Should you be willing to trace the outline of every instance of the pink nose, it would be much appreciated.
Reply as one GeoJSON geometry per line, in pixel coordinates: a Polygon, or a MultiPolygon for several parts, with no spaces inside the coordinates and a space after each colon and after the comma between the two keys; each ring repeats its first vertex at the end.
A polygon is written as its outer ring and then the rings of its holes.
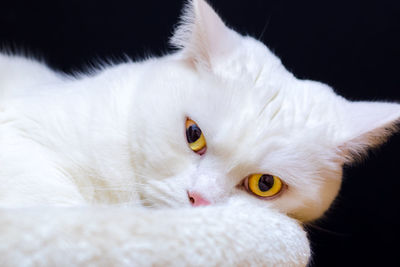
{"type": "Polygon", "coordinates": [[[197,206],[206,206],[210,204],[210,201],[209,201],[202,197],[199,193],[195,192],[188,192],[189,201],[191,202],[192,206],[196,207],[197,206]]]}

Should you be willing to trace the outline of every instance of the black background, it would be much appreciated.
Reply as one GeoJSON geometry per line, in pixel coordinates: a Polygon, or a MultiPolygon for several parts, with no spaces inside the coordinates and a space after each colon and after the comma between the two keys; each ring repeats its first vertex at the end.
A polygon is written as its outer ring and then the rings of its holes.
{"type": "MultiPolygon", "coordinates": [[[[240,32],[259,37],[263,31],[262,39],[282,60],[285,66],[299,77],[318,80],[333,86],[338,93],[352,100],[377,100],[400,101],[400,1],[326,1],[316,0],[312,1],[226,0],[209,0],[227,24],[240,32]]],[[[0,46],[12,51],[25,52],[43,58],[51,67],[68,72],[84,69],[100,59],[120,59],[125,55],[138,60],[148,55],[161,55],[169,51],[167,41],[178,18],[183,0],[112,1],[78,0],[50,1],[0,1],[0,46]]],[[[313,253],[312,266],[384,266],[398,259],[400,230],[399,217],[399,161],[400,135],[394,135],[386,145],[370,154],[367,160],[354,166],[345,168],[344,183],[339,197],[324,219],[308,227],[313,253]]]]}

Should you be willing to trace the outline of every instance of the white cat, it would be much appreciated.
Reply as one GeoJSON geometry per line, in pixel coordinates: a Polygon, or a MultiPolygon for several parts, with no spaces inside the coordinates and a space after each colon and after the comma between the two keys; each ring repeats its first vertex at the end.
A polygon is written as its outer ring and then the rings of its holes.
{"type": "Polygon", "coordinates": [[[395,128],[395,123],[400,117],[400,104],[372,102],[351,102],[335,94],[329,86],[317,82],[297,79],[285,69],[278,58],[264,45],[251,37],[243,36],[226,27],[218,16],[204,0],[188,1],[181,23],[170,42],[180,50],[173,54],[136,63],[131,62],[107,67],[95,73],[74,77],[54,72],[41,63],[17,56],[0,55],[0,206],[4,208],[0,212],[1,235],[9,241],[0,245],[0,252],[5,265],[21,264],[19,254],[29,259],[29,264],[94,264],[149,265],[153,264],[194,265],[306,265],[310,253],[306,237],[296,221],[288,217],[304,221],[316,219],[326,211],[336,196],[340,187],[343,164],[361,156],[368,148],[381,144],[395,128]],[[20,241],[24,233],[30,233],[43,243],[54,245],[48,249],[21,250],[20,241]],[[175,209],[151,210],[89,207],[72,210],[44,206],[92,206],[96,204],[135,207],[171,207],[175,209]],[[64,240],[85,240],[90,246],[81,258],[77,257],[81,250],[62,250],[59,243],[64,240]],[[99,242],[83,228],[92,223],[93,232],[104,236],[103,242],[99,242]],[[108,245],[121,247],[119,252],[108,252],[108,245]],[[52,225],[64,225],[58,230],[45,226],[50,220],[52,225]],[[208,206],[194,210],[190,206],[208,206]],[[50,233],[43,238],[44,227],[50,233]]]}

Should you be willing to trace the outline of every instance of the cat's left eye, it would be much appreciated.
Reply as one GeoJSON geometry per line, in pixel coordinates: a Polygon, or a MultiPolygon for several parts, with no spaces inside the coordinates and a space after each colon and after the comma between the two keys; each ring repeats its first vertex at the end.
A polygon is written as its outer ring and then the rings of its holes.
{"type": "Polygon", "coordinates": [[[185,123],[186,129],[186,135],[187,141],[191,150],[200,155],[204,154],[206,151],[207,147],[205,138],[199,126],[192,120],[188,118],[187,118],[185,123]]]}
{"type": "Polygon", "coordinates": [[[284,185],[279,177],[267,174],[250,174],[244,181],[244,185],[247,191],[259,197],[264,198],[271,198],[278,195],[282,190],[284,185]]]}

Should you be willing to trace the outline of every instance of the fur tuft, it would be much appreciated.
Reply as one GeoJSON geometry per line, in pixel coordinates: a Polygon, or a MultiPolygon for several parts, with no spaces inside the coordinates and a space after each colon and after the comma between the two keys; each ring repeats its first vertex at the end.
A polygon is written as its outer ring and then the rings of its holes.
{"type": "Polygon", "coordinates": [[[195,14],[194,7],[196,0],[187,0],[184,5],[180,19],[169,42],[172,47],[178,49],[183,49],[189,46],[193,34],[195,21],[195,14]]]}

